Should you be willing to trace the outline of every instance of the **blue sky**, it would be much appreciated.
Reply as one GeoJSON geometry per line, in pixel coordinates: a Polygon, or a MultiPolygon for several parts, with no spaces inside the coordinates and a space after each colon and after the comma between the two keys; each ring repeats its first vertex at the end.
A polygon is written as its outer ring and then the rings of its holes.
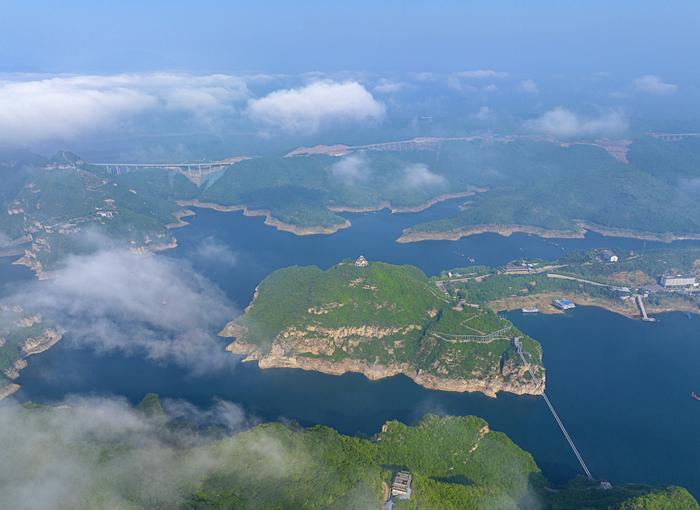
{"type": "Polygon", "coordinates": [[[45,151],[68,147],[89,150],[129,151],[129,159],[148,159],[182,150],[206,152],[215,145],[228,153],[236,143],[243,152],[283,149],[296,144],[462,134],[477,131],[534,132],[566,137],[627,136],[651,130],[697,130],[700,116],[700,67],[695,64],[700,46],[700,4],[697,0],[660,2],[634,1],[550,1],[362,0],[351,2],[307,0],[288,1],[76,0],[0,0],[0,140],[7,144],[27,145],[45,151]],[[160,136],[158,144],[145,135],[160,136]]]}
{"type": "Polygon", "coordinates": [[[161,70],[196,72],[284,72],[357,70],[377,72],[450,71],[466,68],[497,68],[534,74],[612,71],[630,74],[660,73],[678,80],[697,71],[692,63],[700,46],[700,2],[694,1],[448,1],[279,1],[201,1],[155,0],[149,1],[3,0],[0,18],[0,72],[104,73],[161,70]]]}

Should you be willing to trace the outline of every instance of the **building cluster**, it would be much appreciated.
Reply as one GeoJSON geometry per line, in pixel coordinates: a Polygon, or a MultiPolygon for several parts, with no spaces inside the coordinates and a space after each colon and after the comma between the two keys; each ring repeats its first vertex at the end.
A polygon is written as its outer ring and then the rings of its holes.
{"type": "Polygon", "coordinates": [[[526,260],[520,260],[520,261],[508,263],[502,270],[502,274],[509,275],[521,275],[532,274],[540,272],[539,263],[537,262],[530,262],[526,260]]]}
{"type": "Polygon", "coordinates": [[[407,471],[398,471],[394,477],[391,488],[391,496],[401,499],[410,499],[412,490],[411,485],[412,475],[407,471]]]}

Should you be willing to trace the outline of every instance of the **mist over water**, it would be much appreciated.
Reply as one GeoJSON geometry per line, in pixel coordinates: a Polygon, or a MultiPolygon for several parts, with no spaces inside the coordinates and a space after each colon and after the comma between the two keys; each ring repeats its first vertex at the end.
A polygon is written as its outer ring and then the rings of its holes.
{"type": "MultiPolygon", "coordinates": [[[[696,460],[700,454],[700,445],[692,440],[700,415],[700,406],[688,396],[699,384],[696,367],[700,354],[695,315],[664,314],[658,324],[641,323],[600,309],[580,307],[562,316],[523,316],[518,312],[506,314],[518,327],[542,343],[550,397],[595,476],[617,482],[629,481],[683,485],[697,495],[700,491],[696,460]]],[[[411,423],[428,413],[483,416],[493,428],[507,433],[519,446],[531,452],[548,477],[563,482],[579,473],[579,466],[541,398],[502,394],[495,400],[482,395],[429,391],[402,376],[373,382],[358,374],[335,376],[289,369],[259,370],[255,364],[227,364],[215,370],[197,374],[166,359],[159,362],[121,351],[105,353],[74,345],[69,336],[50,351],[32,358],[20,378],[20,398],[41,402],[56,402],[71,394],[119,395],[136,404],[148,391],[205,407],[220,399],[237,403],[248,413],[264,420],[295,420],[303,425],[324,424],[349,434],[374,435],[389,418],[411,423]]],[[[327,266],[363,254],[371,260],[415,264],[429,274],[474,261],[481,264],[498,265],[519,257],[557,258],[567,251],[602,246],[640,250],[669,245],[591,235],[579,240],[549,240],[518,234],[508,237],[486,234],[455,241],[396,244],[395,239],[407,225],[430,218],[458,204],[452,201],[413,215],[378,213],[349,215],[354,226],[330,236],[300,237],[264,226],[261,218],[247,218],[239,214],[199,210],[189,226],[176,231],[180,246],[164,256],[180,258],[219,286],[239,308],[249,303],[256,285],[273,270],[294,264],[327,266]]]]}
{"type": "MultiPolygon", "coordinates": [[[[0,18],[0,252],[20,254],[42,277],[0,255],[0,384],[18,383],[22,388],[0,403],[0,509],[154,506],[165,509],[223,503],[274,506],[289,485],[291,500],[310,504],[304,483],[329,505],[374,508],[379,492],[377,472],[337,469],[337,451],[328,467],[258,427],[247,456],[229,448],[233,435],[265,422],[329,426],[345,434],[372,438],[389,419],[414,425],[427,414],[480,416],[531,454],[550,482],[565,483],[582,474],[581,466],[541,397],[432,391],[402,375],[374,382],[354,372],[338,376],[294,369],[262,369],[224,350],[230,340],[218,334],[249,305],[259,284],[279,268],[313,265],[325,269],[362,255],[370,261],[418,266],[428,277],[466,266],[499,266],[521,259],[553,261],[577,251],[604,247],[631,257],[643,250],[700,247],[700,240],[665,243],[588,234],[582,239],[546,239],[526,234],[481,234],[454,241],[395,242],[406,229],[427,222],[560,226],[580,220],[626,232],[665,232],[691,236],[700,232],[700,66],[694,65],[700,45],[698,0],[553,2],[356,0],[352,2],[149,1],[3,0],[0,18]],[[474,186],[485,189],[478,200],[450,199],[417,213],[338,213],[353,224],[331,235],[298,236],[264,225],[263,218],[196,208],[187,225],[163,235],[178,198],[242,204],[298,225],[329,220],[320,210],[329,204],[412,203],[420,197],[453,196],[474,186]],[[354,477],[361,482],[339,498],[333,491],[354,477]],[[154,254],[147,249],[175,239],[176,248],[154,254]],[[245,481],[246,495],[229,485],[228,475],[245,481]],[[56,406],[46,413],[29,402],[56,406]],[[297,474],[314,474],[301,484],[297,474]]],[[[700,403],[689,395],[700,392],[700,313],[663,313],[651,324],[594,307],[579,306],[560,314],[501,313],[542,345],[548,395],[597,481],[685,487],[700,501],[700,403]]],[[[480,501],[483,508],[544,507],[547,496],[577,499],[577,492],[533,485],[512,465],[486,466],[481,446],[471,475],[433,479],[474,486],[428,488],[422,466],[414,465],[414,506],[480,501]]],[[[686,256],[657,261],[647,276],[630,266],[627,281],[688,270],[686,256]]],[[[591,490],[591,504],[604,505],[616,491],[591,490]]],[[[383,480],[397,466],[381,466],[383,480]]]]}

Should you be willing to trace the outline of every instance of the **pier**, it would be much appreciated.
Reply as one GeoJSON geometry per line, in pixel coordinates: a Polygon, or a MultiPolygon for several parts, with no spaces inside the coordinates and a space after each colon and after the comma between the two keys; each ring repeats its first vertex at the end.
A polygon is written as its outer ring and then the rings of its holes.
{"type": "Polygon", "coordinates": [[[643,298],[640,294],[636,294],[635,297],[636,302],[641,314],[642,320],[642,321],[649,322],[654,322],[657,320],[656,319],[648,316],[645,307],[643,300],[643,298]]]}

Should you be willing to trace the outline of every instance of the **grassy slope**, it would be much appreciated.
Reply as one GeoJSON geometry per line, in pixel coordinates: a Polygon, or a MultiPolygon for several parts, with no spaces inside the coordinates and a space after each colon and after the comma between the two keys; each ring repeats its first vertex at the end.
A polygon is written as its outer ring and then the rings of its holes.
{"type": "MultiPolygon", "coordinates": [[[[405,328],[412,325],[417,328],[353,345],[349,342],[325,357],[336,361],[349,358],[380,364],[408,363],[416,368],[452,377],[466,377],[474,371],[483,375],[499,372],[499,362],[513,354],[509,338],[515,335],[524,336],[509,323],[488,310],[468,308],[460,312],[453,310],[454,300],[440,292],[422,272],[413,266],[397,266],[381,263],[371,263],[369,267],[359,268],[348,262],[323,271],[315,267],[292,267],[277,271],[261,282],[255,302],[237,322],[247,329],[240,341],[256,345],[267,353],[282,331],[292,327],[302,330],[311,325],[317,328],[331,328],[373,326],[384,328],[405,328]],[[441,340],[435,334],[444,337],[459,334],[487,334],[505,327],[510,329],[503,334],[506,338],[486,344],[472,342],[454,343],[441,340]],[[322,308],[325,313],[309,313],[322,308]]],[[[540,345],[526,337],[526,349],[540,359],[540,345]]]]}

